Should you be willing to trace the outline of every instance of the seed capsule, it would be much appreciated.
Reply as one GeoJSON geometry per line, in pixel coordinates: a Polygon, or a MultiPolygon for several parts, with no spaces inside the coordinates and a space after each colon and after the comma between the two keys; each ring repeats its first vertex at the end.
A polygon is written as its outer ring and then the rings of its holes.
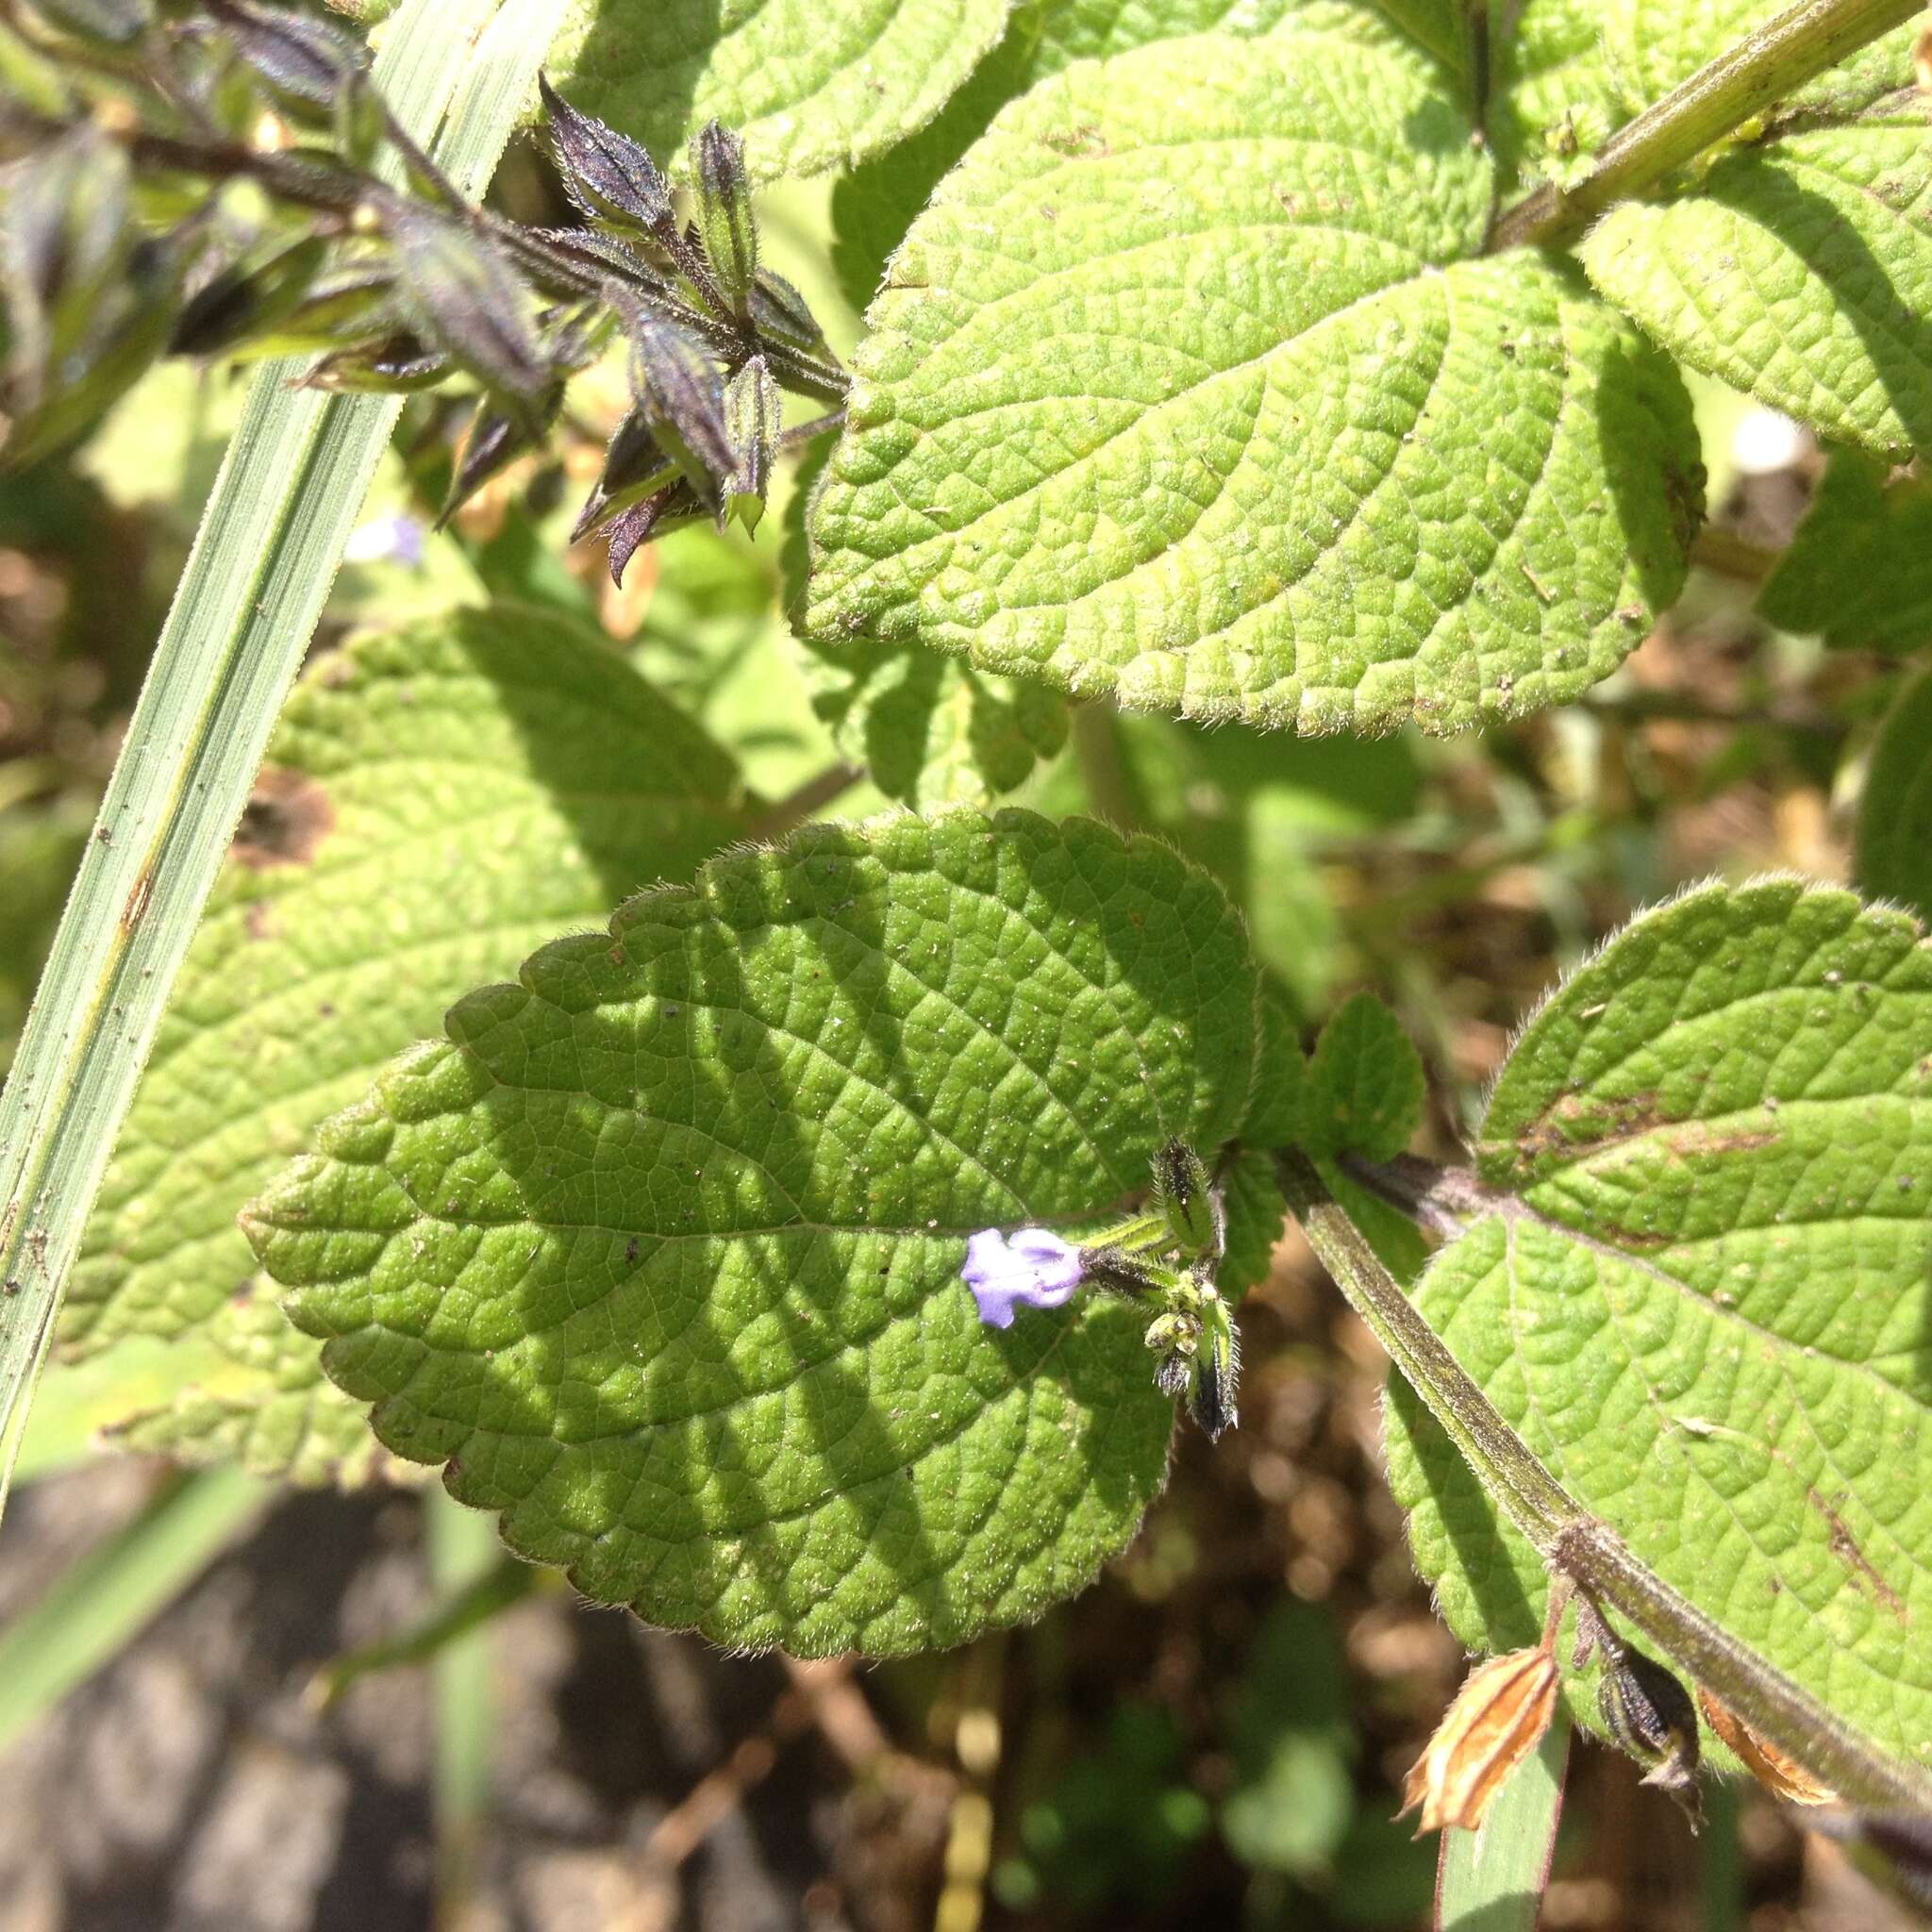
{"type": "Polygon", "coordinates": [[[1641,1782],[1668,1791],[1689,1816],[1694,1829],[1701,1821],[1702,1809],[1696,1776],[1700,1752],[1695,1714],[1689,1692],[1669,1669],[1639,1651],[1624,1646],[1607,1661],[1599,1688],[1599,1707],[1609,1734],[1628,1755],[1649,1767],[1641,1782]]]}

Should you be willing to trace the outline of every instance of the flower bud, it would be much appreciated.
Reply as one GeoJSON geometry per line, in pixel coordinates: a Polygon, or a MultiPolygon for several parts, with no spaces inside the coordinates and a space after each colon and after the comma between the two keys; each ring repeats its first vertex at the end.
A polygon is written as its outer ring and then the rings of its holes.
{"type": "Polygon", "coordinates": [[[658,442],[703,505],[715,513],[722,508],[725,481],[737,472],[738,460],[725,420],[723,384],[709,353],[690,334],[660,317],[619,283],[605,284],[605,296],[619,312],[630,342],[631,388],[658,442]]]}
{"type": "Polygon", "coordinates": [[[739,460],[725,487],[724,514],[741,518],[748,530],[755,530],[762,514],[776,441],[780,405],[777,389],[763,356],[753,356],[726,383],[723,396],[727,433],[739,460]]]}
{"type": "Polygon", "coordinates": [[[341,392],[361,393],[408,393],[437,386],[452,373],[449,359],[406,331],[382,340],[325,357],[302,379],[301,387],[341,392]]]}
{"type": "Polygon", "coordinates": [[[1554,1656],[1545,1648],[1508,1653],[1481,1664],[1468,1678],[1406,1782],[1404,1810],[1421,1807],[1420,1832],[1455,1826],[1474,1830],[1507,1778],[1535,1748],[1553,1719],[1559,1679],[1554,1656]]]}
{"type": "Polygon", "coordinates": [[[1790,1803],[1807,1806],[1835,1805],[1840,1802],[1837,1794],[1762,1737],[1700,1685],[1697,1695],[1699,1707],[1713,1732],[1773,1795],[1790,1803]]]}
{"type": "Polygon", "coordinates": [[[331,108],[361,78],[369,64],[369,52],[359,42],[322,22],[295,12],[244,6],[238,0],[208,0],[208,8],[242,58],[283,97],[331,108]]]}
{"type": "Polygon", "coordinates": [[[608,443],[604,467],[598,481],[584,504],[569,540],[575,544],[645,496],[662,490],[676,477],[675,466],[658,443],[645,411],[640,406],[625,415],[608,443]]]}
{"type": "Polygon", "coordinates": [[[613,583],[621,589],[625,571],[636,551],[647,541],[692,521],[704,514],[704,507],[689,484],[681,479],[625,508],[610,524],[608,534],[609,569],[613,583]]]}
{"type": "Polygon", "coordinates": [[[713,119],[693,139],[691,151],[691,175],[696,190],[698,227],[703,250],[738,315],[745,316],[758,271],[758,243],[750,181],[741,139],[713,119]]]}
{"type": "MultiPolygon", "coordinates": [[[[541,438],[521,416],[502,410],[485,399],[473,415],[436,527],[444,528],[459,508],[487,482],[521,456],[540,445],[541,438]]],[[[540,427],[547,428],[560,411],[565,386],[558,382],[541,401],[537,412],[540,427]]]]}
{"type": "Polygon", "coordinates": [[[1674,1674],[1647,1655],[1624,1645],[1607,1656],[1599,1686],[1599,1708],[1608,1732],[1621,1748],[1648,1768],[1641,1782],[1667,1790],[1690,1817],[1694,1829],[1701,1821],[1702,1809],[1696,1778],[1700,1751],[1695,1713],[1688,1691],[1674,1674]]]}
{"type": "Polygon", "coordinates": [[[71,359],[102,333],[101,320],[126,272],[137,235],[132,222],[130,167],[124,149],[84,124],[37,147],[7,171],[4,208],[0,208],[0,287],[4,287],[9,343],[7,412],[21,418],[41,402],[43,391],[72,378],[71,359]]]}
{"type": "Polygon", "coordinates": [[[1218,1244],[1219,1227],[1208,1172],[1198,1154],[1181,1139],[1170,1139],[1157,1151],[1153,1165],[1154,1195],[1174,1241],[1193,1256],[1204,1255],[1218,1244]]]}
{"type": "Polygon", "coordinates": [[[190,297],[175,323],[168,345],[169,353],[207,358],[225,354],[272,333],[300,305],[323,262],[327,244],[313,236],[291,244],[264,262],[245,267],[239,265],[220,273],[190,297]]]}
{"type": "Polygon", "coordinates": [[[35,10],[58,29],[88,41],[114,46],[128,46],[138,40],[154,17],[150,0],[36,0],[35,10]]]}
{"type": "Polygon", "coordinates": [[[422,331],[491,389],[511,399],[535,397],[546,388],[552,371],[539,338],[532,299],[500,248],[464,223],[412,207],[399,214],[393,225],[401,290],[422,331]]]}
{"type": "Polygon", "coordinates": [[[566,191],[575,204],[594,221],[622,216],[661,238],[676,228],[670,184],[645,149],[599,120],[570,107],[541,75],[540,84],[555,154],[566,191]]]}
{"type": "Polygon", "coordinates": [[[823,345],[824,334],[803,294],[791,283],[767,267],[758,268],[749,299],[750,316],[758,335],[810,354],[823,345]]]}

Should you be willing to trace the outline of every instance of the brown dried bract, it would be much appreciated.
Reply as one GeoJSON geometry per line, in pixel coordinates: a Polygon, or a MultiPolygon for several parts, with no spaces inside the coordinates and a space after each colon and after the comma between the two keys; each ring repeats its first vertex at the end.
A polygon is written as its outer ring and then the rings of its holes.
{"type": "Polygon", "coordinates": [[[1559,1676],[1551,1650],[1539,1648],[1506,1654],[1482,1664],[1469,1676],[1405,1784],[1405,1811],[1421,1807],[1420,1833],[1453,1825],[1475,1830],[1502,1784],[1537,1745],[1553,1719],[1559,1676]]]}
{"type": "Polygon", "coordinates": [[[1697,1695],[1702,1714],[1713,1732],[1774,1796],[1794,1804],[1809,1806],[1838,1805],[1840,1801],[1836,1793],[1812,1776],[1782,1752],[1757,1734],[1732,1711],[1700,1685],[1697,1695]]]}

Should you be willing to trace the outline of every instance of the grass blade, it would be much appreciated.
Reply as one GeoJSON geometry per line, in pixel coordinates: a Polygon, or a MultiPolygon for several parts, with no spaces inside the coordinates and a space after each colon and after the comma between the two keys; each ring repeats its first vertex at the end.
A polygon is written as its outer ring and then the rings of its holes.
{"type": "Polygon", "coordinates": [[[1435,1920],[1437,1932],[1534,1932],[1560,1815],[1572,1725],[1561,1708],[1535,1752],[1514,1772],[1497,1794],[1479,1830],[1447,1829],[1441,1834],[1435,1920]]]}
{"type": "MultiPolygon", "coordinates": [[[[290,364],[258,373],[218,477],[114,770],[0,1102],[0,1510],[66,1277],[172,985],[401,404],[394,398],[325,395],[289,389],[290,364]]],[[[520,111],[561,11],[561,0],[509,0],[492,18],[488,0],[410,0],[392,24],[375,72],[394,112],[419,139],[432,134],[456,96],[436,151],[459,186],[475,193],[488,179],[520,111]]]]}
{"type": "Polygon", "coordinates": [[[74,1562],[9,1627],[0,1641],[0,1750],[117,1653],[222,1552],[243,1536],[275,1495],[272,1486],[232,1470],[219,1470],[176,1479],[128,1525],[74,1562]]]}

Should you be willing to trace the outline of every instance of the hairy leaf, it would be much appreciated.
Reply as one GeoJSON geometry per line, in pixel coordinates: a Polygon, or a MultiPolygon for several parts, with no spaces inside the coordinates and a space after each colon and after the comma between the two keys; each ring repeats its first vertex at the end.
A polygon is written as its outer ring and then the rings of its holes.
{"type": "MultiPolygon", "coordinates": [[[[1480,1132],[1477,1171],[1492,1203],[1428,1268],[1416,1297],[1426,1317],[1555,1474],[1668,1581],[1879,1743],[1925,1762],[1932,1735],[1932,1657],[1921,1635],[1932,1602],[1932,949],[1905,914],[1863,908],[1849,894],[1778,879],[1741,888],[1707,887],[1640,919],[1575,974],[1531,1023],[1504,1070],[1480,1132]]],[[[1400,1389],[1391,1403],[1391,1481],[1407,1508],[1416,1556],[1454,1628],[1474,1646],[1502,1650],[1534,1638],[1544,1583],[1530,1547],[1498,1518],[1445,1441],[1400,1389]]]]}
{"type": "Polygon", "coordinates": [[[1490,172],[1431,62],[1391,31],[1341,35],[1308,22],[1237,47],[1209,35],[1073,68],[1007,108],[915,225],[874,308],[841,445],[811,513],[815,569],[806,627],[824,643],[916,641],[997,671],[1136,706],[1311,730],[1386,729],[1410,714],[1443,731],[1572,696],[1619,663],[1677,586],[1699,494],[1688,406],[1674,370],[1557,266],[1530,255],[1471,262],[1487,221],[1490,172]]]}
{"type": "Polygon", "coordinates": [[[1932,923],[1932,672],[1912,682],[1887,717],[1871,758],[1859,804],[1857,839],[1857,878],[1863,892],[1904,905],[1932,923]]]}
{"type": "Polygon", "coordinates": [[[1922,114],[1907,120],[1795,133],[1758,149],[1726,155],[1712,166],[1696,191],[1662,204],[1626,204],[1611,210],[1584,242],[1580,256],[1595,286],[1684,361],[1838,439],[1898,459],[1932,443],[1932,147],[1922,114]]]}
{"type": "Polygon", "coordinates": [[[1242,37],[1268,29],[1294,4],[1291,0],[1018,0],[1003,37],[929,125],[891,151],[861,164],[838,182],[833,192],[834,263],[848,298],[859,311],[867,308],[879,285],[886,261],[943,176],[986,129],[999,108],[1078,58],[1107,57],[1160,41],[1214,29],[1242,37]]]}
{"type": "Polygon", "coordinates": [[[1302,1105],[1301,1140],[1305,1150],[1318,1157],[1351,1151],[1372,1160],[1389,1160],[1405,1149],[1420,1124],[1426,1089],[1422,1058],[1393,1014],[1373,995],[1363,992],[1349,999],[1324,1026],[1309,1062],[1302,1105]]]}
{"type": "Polygon", "coordinates": [[[1888,488],[1885,466],[1855,450],[1835,452],[1814,502],[1759,594],[1757,609],[1772,624],[1794,631],[1821,633],[1833,647],[1907,651],[1932,642],[1932,480],[1915,475],[1888,488]]]}
{"type": "Polygon", "coordinates": [[[861,310],[871,302],[889,257],[942,176],[983,132],[1001,106],[1078,59],[1107,58],[1158,42],[1211,31],[1243,38],[1270,31],[1292,14],[1297,27],[1314,21],[1342,33],[1357,26],[1374,37],[1386,17],[1460,76],[1466,68],[1466,45],[1457,0],[1018,0],[1003,38],[929,125],[899,146],[861,165],[838,183],[833,193],[834,260],[849,300],[861,310]]]}
{"type": "Polygon", "coordinates": [[[1164,1474],[1173,1405],[1155,1391],[1139,1313],[1102,1297],[988,1330],[958,1274],[968,1234],[986,1225],[1091,1222],[1147,1183],[1153,1151],[1172,1133],[1217,1148],[1240,1124],[1254,1067],[1257,988],[1238,917],[1211,882],[1155,842],[1008,812],[810,827],[781,847],[711,861],[691,889],[650,891],[622,908],[607,934],[558,941],[526,961],[520,983],[477,991],[448,1015],[449,1041],[403,1058],[249,1211],[248,1230],[301,1326],[328,1339],[324,1363],[399,1456],[440,1461],[458,1499],[496,1511],[513,1550],[568,1569],[586,1594],[735,1645],[892,1654],[956,1642],[1032,1614],[1083,1584],[1129,1538],[1164,1474]]]}
{"type": "Polygon", "coordinates": [[[1219,1291],[1229,1302],[1238,1302],[1244,1293],[1268,1276],[1274,1246],[1283,1234],[1288,1213],[1271,1154],[1245,1148],[1235,1161],[1224,1181],[1223,1194],[1225,1221],[1224,1259],[1215,1278],[1219,1291]]]}
{"type": "Polygon", "coordinates": [[[761,180],[849,165],[903,139],[931,120],[1003,31],[1008,0],[847,0],[834,8],[814,0],[651,0],[642,8],[617,0],[575,0],[549,56],[550,79],[573,104],[641,142],[667,166],[683,167],[687,142],[713,118],[744,136],[750,171],[761,180]]]}
{"type": "Polygon", "coordinates": [[[319,1378],[316,1344],[292,1331],[266,1298],[251,1304],[254,1259],[233,1222],[239,1208],[404,1045],[438,1029],[446,1005],[573,919],[593,922],[645,879],[684,876],[744,824],[732,763],[632,672],[570,625],[533,611],[497,606],[361,638],[316,665],[291,699],[229,863],[192,948],[98,1203],[68,1300],[64,1333],[71,1351],[90,1351],[130,1334],[205,1338],[233,1365],[134,1433],[137,1443],[319,1478],[361,1473],[374,1451],[362,1416],[319,1378]]]}

